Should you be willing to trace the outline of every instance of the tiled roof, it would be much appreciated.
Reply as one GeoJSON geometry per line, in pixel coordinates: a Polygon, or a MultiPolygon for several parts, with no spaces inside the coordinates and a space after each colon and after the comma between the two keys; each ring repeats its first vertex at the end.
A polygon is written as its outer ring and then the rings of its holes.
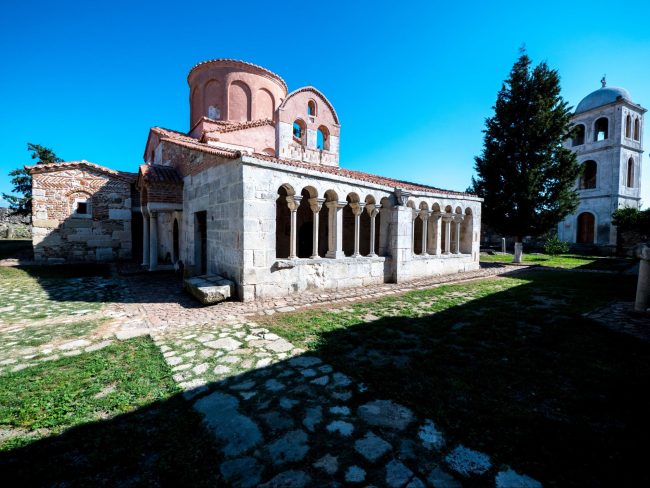
{"type": "Polygon", "coordinates": [[[149,183],[179,184],[183,185],[183,181],[175,168],[166,166],[149,164],[140,165],[140,170],[145,181],[149,183]]]}
{"type": "Polygon", "coordinates": [[[274,122],[270,119],[259,119],[257,120],[249,121],[234,123],[225,124],[220,127],[214,131],[209,132],[217,132],[221,133],[230,132],[268,125],[274,125],[274,122]]]}
{"type": "Polygon", "coordinates": [[[199,63],[192,67],[188,74],[188,80],[192,72],[202,66],[209,64],[221,62],[225,63],[229,63],[242,66],[248,67],[252,67],[262,71],[267,75],[278,80],[282,84],[286,91],[288,91],[288,87],[286,83],[282,77],[271,71],[261,66],[248,62],[240,60],[225,58],[219,58],[217,59],[207,60],[199,63]]]}
{"type": "Polygon", "coordinates": [[[85,160],[81,160],[77,161],[73,161],[47,164],[39,164],[32,166],[24,166],[31,174],[40,173],[52,172],[71,169],[91,169],[131,182],[135,181],[137,174],[133,173],[113,170],[85,160]]]}
{"type": "MultiPolygon", "coordinates": [[[[323,173],[346,177],[366,182],[400,188],[405,190],[433,192],[450,195],[461,196],[476,196],[469,193],[446,190],[432,186],[413,183],[358,171],[322,165],[317,165],[300,161],[282,159],[258,153],[254,153],[253,157],[274,163],[306,169],[323,173]]],[[[235,159],[241,156],[240,151],[208,145],[181,133],[160,128],[152,128],[158,130],[160,135],[164,133],[170,135],[161,139],[177,145],[231,159],[235,159]]]]}
{"type": "Polygon", "coordinates": [[[161,127],[153,127],[149,130],[162,138],[170,138],[178,140],[183,140],[191,142],[193,141],[196,142],[196,139],[186,134],[181,132],[163,128],[161,127]]]}
{"type": "Polygon", "coordinates": [[[299,161],[280,159],[262,154],[256,153],[251,157],[284,165],[307,169],[314,171],[350,178],[366,182],[414,191],[422,191],[439,193],[457,196],[477,196],[469,193],[446,190],[431,186],[413,183],[358,171],[335,167],[313,164],[299,161]]]}

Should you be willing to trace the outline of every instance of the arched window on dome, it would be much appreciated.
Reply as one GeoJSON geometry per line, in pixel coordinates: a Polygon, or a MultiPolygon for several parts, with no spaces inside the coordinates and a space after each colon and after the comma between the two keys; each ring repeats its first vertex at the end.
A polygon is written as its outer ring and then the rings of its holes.
{"type": "Polygon", "coordinates": [[[584,163],[582,167],[582,172],[579,180],[578,189],[582,190],[585,189],[595,189],[597,181],[597,164],[594,160],[589,160],[584,163]]]}
{"type": "Polygon", "coordinates": [[[634,188],[634,162],[633,158],[629,158],[627,164],[627,173],[626,186],[629,188],[634,188]]]}
{"type": "Polygon", "coordinates": [[[608,120],[606,117],[602,117],[595,121],[594,130],[595,128],[594,135],[594,141],[602,141],[608,139],[608,120]]]}
{"type": "Polygon", "coordinates": [[[305,122],[300,119],[296,119],[293,124],[293,138],[295,142],[299,143],[304,145],[304,142],[306,138],[306,127],[305,122]]]}
{"type": "Polygon", "coordinates": [[[315,116],[316,114],[316,105],[314,101],[309,99],[307,109],[307,114],[310,116],[315,116]]]}
{"type": "Polygon", "coordinates": [[[576,146],[583,145],[585,141],[585,127],[583,124],[579,124],[574,127],[572,135],[572,146],[576,146]]]}
{"type": "Polygon", "coordinates": [[[632,120],[630,115],[629,114],[626,116],[625,125],[625,136],[626,138],[630,138],[632,134],[632,120]]]}
{"type": "Polygon", "coordinates": [[[320,126],[317,131],[317,149],[329,151],[330,147],[329,136],[329,132],[327,128],[323,126],[320,126]]]}
{"type": "Polygon", "coordinates": [[[637,117],[634,122],[634,140],[639,141],[640,139],[640,122],[638,117],[637,117]]]}

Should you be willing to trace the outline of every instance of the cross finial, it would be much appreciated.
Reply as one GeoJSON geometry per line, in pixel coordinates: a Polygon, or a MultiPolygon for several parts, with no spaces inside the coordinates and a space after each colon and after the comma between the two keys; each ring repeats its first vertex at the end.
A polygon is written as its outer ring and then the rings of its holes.
{"type": "Polygon", "coordinates": [[[603,75],[603,78],[601,80],[602,88],[606,87],[606,75],[603,75]]]}

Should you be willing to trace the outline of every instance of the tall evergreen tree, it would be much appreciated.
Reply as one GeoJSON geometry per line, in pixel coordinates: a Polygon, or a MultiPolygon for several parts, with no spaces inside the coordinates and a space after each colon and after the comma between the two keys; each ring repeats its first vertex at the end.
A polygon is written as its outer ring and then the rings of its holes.
{"type": "MultiPolygon", "coordinates": [[[[14,187],[12,192],[19,195],[2,194],[3,198],[9,203],[11,209],[16,213],[26,215],[31,214],[32,204],[32,178],[30,173],[22,167],[9,172],[9,176],[12,177],[11,182],[14,187]]],[[[57,157],[51,149],[37,144],[27,143],[27,149],[32,153],[31,158],[37,160],[35,164],[48,164],[62,162],[63,160],[57,157]]]]}
{"type": "Polygon", "coordinates": [[[524,236],[539,236],[551,230],[567,215],[573,212],[577,205],[577,196],[574,189],[580,170],[574,153],[562,145],[571,134],[571,110],[560,94],[560,79],[557,71],[550,69],[544,61],[534,68],[524,49],[499,91],[494,110],[494,115],[486,120],[483,151],[475,160],[476,178],[472,178],[471,191],[484,198],[482,218],[487,225],[502,235],[514,236],[519,243],[524,236]]]}

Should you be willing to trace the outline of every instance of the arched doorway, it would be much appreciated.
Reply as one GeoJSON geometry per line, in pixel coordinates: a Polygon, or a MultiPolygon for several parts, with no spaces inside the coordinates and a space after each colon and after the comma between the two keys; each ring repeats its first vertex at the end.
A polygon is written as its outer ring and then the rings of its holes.
{"type": "Polygon", "coordinates": [[[173,227],[173,262],[177,262],[179,259],[179,227],[178,220],[174,218],[173,227]]]}
{"type": "Polygon", "coordinates": [[[577,237],[576,242],[586,244],[593,244],[594,242],[595,219],[592,213],[584,212],[579,215],[577,221],[577,237]]]}

